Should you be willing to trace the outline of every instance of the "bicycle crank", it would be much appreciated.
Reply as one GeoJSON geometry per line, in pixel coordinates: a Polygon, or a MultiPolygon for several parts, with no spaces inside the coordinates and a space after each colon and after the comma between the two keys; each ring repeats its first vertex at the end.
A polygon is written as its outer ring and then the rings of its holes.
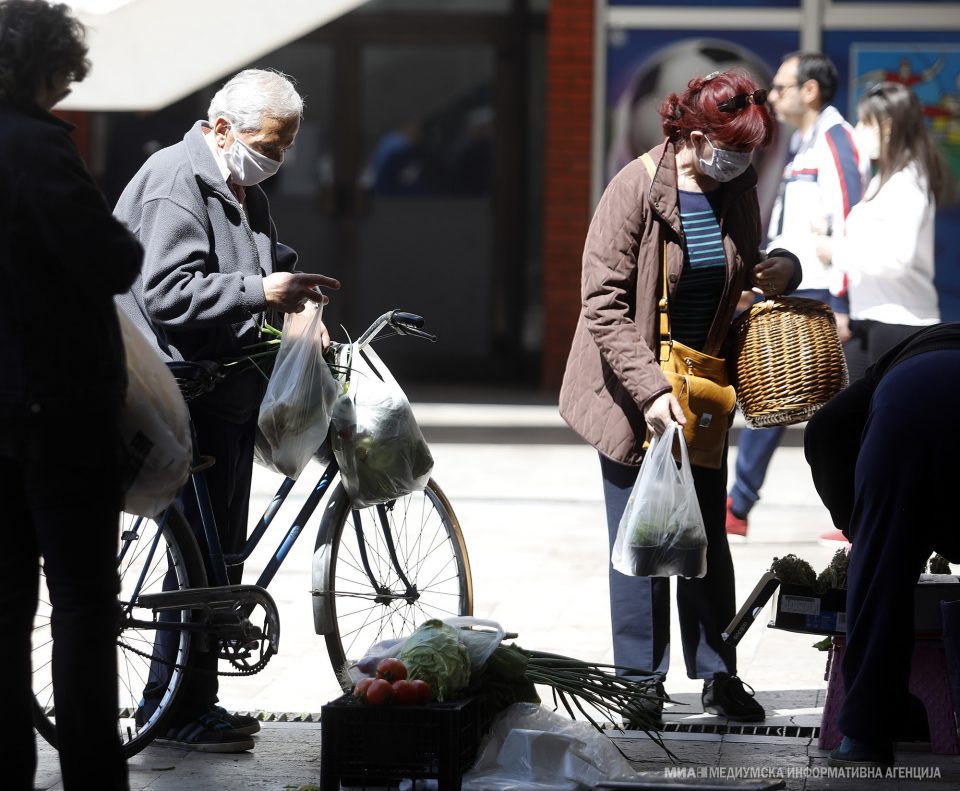
{"type": "Polygon", "coordinates": [[[216,587],[194,588],[140,595],[136,606],[149,609],[157,613],[165,611],[198,610],[203,613],[201,631],[224,643],[231,644],[233,653],[253,648],[263,640],[269,644],[262,649],[267,656],[277,653],[279,640],[279,615],[275,602],[266,590],[256,585],[230,585],[216,587]],[[249,616],[258,606],[264,610],[264,625],[261,629],[250,622],[249,616]]]}

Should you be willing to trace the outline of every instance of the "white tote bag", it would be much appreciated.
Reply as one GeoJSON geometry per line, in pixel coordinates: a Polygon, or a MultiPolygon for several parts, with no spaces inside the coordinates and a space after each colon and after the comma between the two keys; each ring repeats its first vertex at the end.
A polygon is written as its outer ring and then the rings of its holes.
{"type": "Polygon", "coordinates": [[[124,512],[154,518],[172,502],[189,477],[192,455],[190,424],[188,409],[174,377],[152,343],[121,310],[117,311],[125,351],[128,375],[128,389],[120,420],[121,437],[125,450],[125,481],[130,482],[124,494],[124,512]]]}

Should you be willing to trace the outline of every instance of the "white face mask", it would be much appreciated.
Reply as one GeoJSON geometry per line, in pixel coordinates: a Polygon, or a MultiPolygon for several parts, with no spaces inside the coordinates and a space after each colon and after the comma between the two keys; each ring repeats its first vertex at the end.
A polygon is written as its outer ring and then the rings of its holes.
{"type": "Polygon", "coordinates": [[[718,182],[727,182],[736,178],[745,172],[751,164],[752,152],[741,152],[723,149],[716,147],[705,137],[714,152],[712,158],[709,162],[700,157],[699,161],[701,173],[718,182]]]}
{"type": "Polygon", "coordinates": [[[875,125],[868,126],[861,123],[856,126],[854,130],[854,138],[857,149],[861,155],[870,160],[879,160],[881,155],[881,145],[880,132],[879,128],[875,125]]]}
{"type": "Polygon", "coordinates": [[[242,142],[239,137],[235,136],[232,146],[223,152],[224,160],[234,182],[245,187],[257,184],[277,173],[282,162],[270,158],[254,150],[242,142]]]}

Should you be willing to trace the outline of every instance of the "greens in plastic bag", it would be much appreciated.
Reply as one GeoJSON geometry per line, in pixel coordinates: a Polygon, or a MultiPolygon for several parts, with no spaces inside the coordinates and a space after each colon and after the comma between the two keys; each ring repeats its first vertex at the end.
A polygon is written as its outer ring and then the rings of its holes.
{"type": "Polygon", "coordinates": [[[458,630],[434,618],[422,624],[405,640],[397,657],[406,666],[409,679],[421,679],[427,682],[437,699],[442,701],[469,685],[471,673],[470,654],[459,638],[458,630]]]}
{"type": "Polygon", "coordinates": [[[329,429],[331,411],[340,389],[323,356],[322,337],[322,308],[310,302],[301,313],[290,313],[285,316],[282,341],[260,410],[258,425],[269,448],[269,462],[265,450],[258,454],[262,462],[293,479],[298,477],[314,453],[323,444],[329,429]]]}
{"type": "Polygon", "coordinates": [[[334,403],[331,420],[333,452],[339,464],[343,484],[354,508],[360,508],[392,500],[425,488],[433,468],[433,459],[407,399],[399,385],[373,350],[368,347],[360,350],[354,345],[342,349],[340,364],[350,369],[346,392],[334,403]]]}
{"type": "Polygon", "coordinates": [[[611,558],[614,569],[626,575],[655,577],[678,576],[698,579],[706,574],[706,533],[695,489],[684,435],[672,421],[662,436],[655,437],[646,453],[635,484],[620,522],[611,558]],[[681,467],[677,467],[672,454],[674,440],[680,443],[681,467]]]}

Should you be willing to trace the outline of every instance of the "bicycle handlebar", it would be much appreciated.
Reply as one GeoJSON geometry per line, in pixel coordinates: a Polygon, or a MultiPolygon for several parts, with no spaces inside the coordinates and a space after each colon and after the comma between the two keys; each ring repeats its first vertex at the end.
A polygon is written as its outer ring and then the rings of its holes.
{"type": "Polygon", "coordinates": [[[360,337],[357,342],[358,348],[363,348],[371,343],[378,334],[388,325],[392,326],[397,333],[403,335],[409,335],[435,342],[438,336],[421,329],[424,323],[424,319],[418,315],[398,310],[392,310],[378,317],[360,337]]]}

